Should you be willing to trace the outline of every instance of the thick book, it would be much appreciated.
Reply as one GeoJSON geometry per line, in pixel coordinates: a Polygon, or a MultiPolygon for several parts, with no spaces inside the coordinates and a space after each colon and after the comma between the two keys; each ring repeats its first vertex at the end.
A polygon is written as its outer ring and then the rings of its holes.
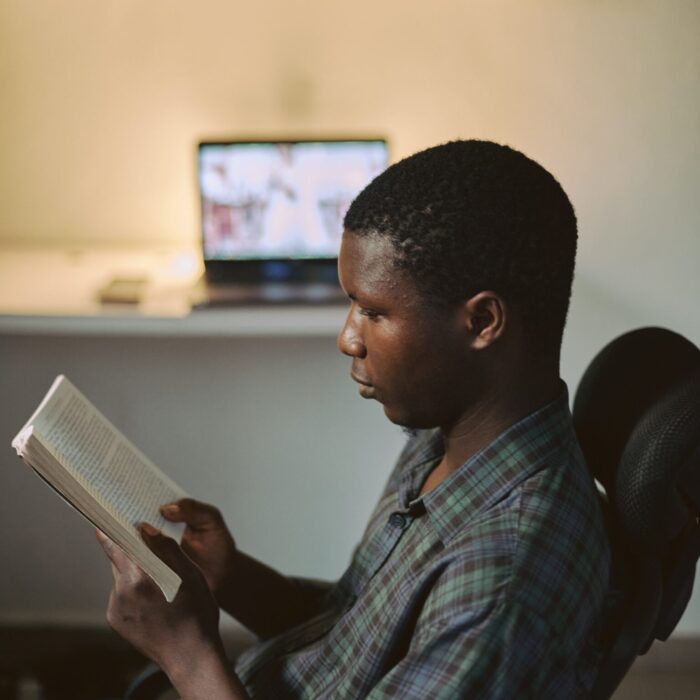
{"type": "Polygon", "coordinates": [[[179,541],[183,527],[166,521],[158,510],[160,506],[187,496],[185,492],[137,448],[64,376],[59,375],[36,410],[11,443],[20,458],[82,515],[120,546],[128,556],[152,578],[169,601],[175,597],[181,581],[179,577],[144,544],[138,529],[139,523],[148,522],[179,541]]]}

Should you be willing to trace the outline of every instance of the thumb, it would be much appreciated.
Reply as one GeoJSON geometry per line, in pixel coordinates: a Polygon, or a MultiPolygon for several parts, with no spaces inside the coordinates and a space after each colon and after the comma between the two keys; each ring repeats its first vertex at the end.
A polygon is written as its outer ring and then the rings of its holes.
{"type": "Polygon", "coordinates": [[[163,516],[168,520],[175,522],[184,522],[193,530],[206,530],[216,528],[220,528],[224,526],[223,519],[219,510],[214,506],[197,501],[191,498],[183,498],[176,502],[164,506],[160,509],[163,516]]]}
{"type": "Polygon", "coordinates": [[[182,580],[191,579],[194,573],[198,571],[197,567],[181,548],[175,540],[165,535],[159,530],[148,523],[141,523],[140,528],[140,532],[145,543],[153,553],[179,575],[182,580]]]}

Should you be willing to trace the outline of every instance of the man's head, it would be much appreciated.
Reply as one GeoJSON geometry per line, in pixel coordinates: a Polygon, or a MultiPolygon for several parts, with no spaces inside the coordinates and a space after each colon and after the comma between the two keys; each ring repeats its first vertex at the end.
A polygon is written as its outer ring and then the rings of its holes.
{"type": "MultiPolygon", "coordinates": [[[[401,344],[425,343],[413,349],[425,359],[426,353],[432,357],[425,370],[432,375],[453,372],[457,384],[461,367],[484,368],[484,353],[474,365],[472,350],[491,349],[490,357],[503,361],[503,348],[518,335],[516,356],[511,342],[507,363],[522,359],[522,369],[527,365],[556,368],[571,289],[577,238],[575,212],[558,182],[538,164],[513,149],[485,141],[460,141],[438,146],[416,154],[390,167],[359,194],[347,212],[340,270],[343,286],[369,286],[394,305],[392,313],[407,313],[404,331],[411,326],[420,337],[401,336],[401,344]],[[451,331],[466,324],[471,330],[466,349],[464,337],[451,331]],[[480,324],[488,326],[484,338],[474,332],[480,324]]],[[[355,328],[347,324],[338,342],[347,355],[355,328]]],[[[426,415],[413,421],[415,427],[426,427],[438,409],[426,410],[426,415]]],[[[355,376],[369,381],[360,368],[374,364],[354,357],[355,376]]],[[[380,395],[390,418],[402,423],[401,410],[394,414],[380,395]]],[[[478,393],[478,379],[473,370],[470,378],[472,393],[478,393]]],[[[431,391],[430,376],[425,377],[421,391],[431,391]]],[[[442,395],[440,402],[453,400],[442,395]]]]}

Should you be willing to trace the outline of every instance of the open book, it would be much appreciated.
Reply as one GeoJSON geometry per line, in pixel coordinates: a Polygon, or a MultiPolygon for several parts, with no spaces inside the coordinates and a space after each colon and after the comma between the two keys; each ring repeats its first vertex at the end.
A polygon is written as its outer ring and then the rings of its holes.
{"type": "Polygon", "coordinates": [[[74,508],[121,547],[127,555],[155,581],[169,601],[176,596],[181,579],[144,544],[137,528],[140,522],[148,522],[179,541],[183,527],[167,522],[158,511],[160,506],[184,497],[186,493],[144,455],[64,376],[59,375],[37,409],[12,442],[19,456],[28,464],[74,508]]]}

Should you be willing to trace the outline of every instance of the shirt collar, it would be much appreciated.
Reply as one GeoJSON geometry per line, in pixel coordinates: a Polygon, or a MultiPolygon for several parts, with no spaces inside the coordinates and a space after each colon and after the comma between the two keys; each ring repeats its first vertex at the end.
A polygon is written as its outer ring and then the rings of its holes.
{"type": "MultiPolygon", "coordinates": [[[[467,460],[460,468],[420,499],[438,535],[443,542],[448,541],[469,521],[501,499],[517,485],[544,467],[548,456],[565,446],[576,443],[568,403],[568,393],[565,385],[558,398],[509,427],[489,444],[467,460]]],[[[416,501],[420,488],[432,469],[445,453],[439,429],[422,434],[403,471],[399,485],[399,506],[404,510],[416,501]]]]}

